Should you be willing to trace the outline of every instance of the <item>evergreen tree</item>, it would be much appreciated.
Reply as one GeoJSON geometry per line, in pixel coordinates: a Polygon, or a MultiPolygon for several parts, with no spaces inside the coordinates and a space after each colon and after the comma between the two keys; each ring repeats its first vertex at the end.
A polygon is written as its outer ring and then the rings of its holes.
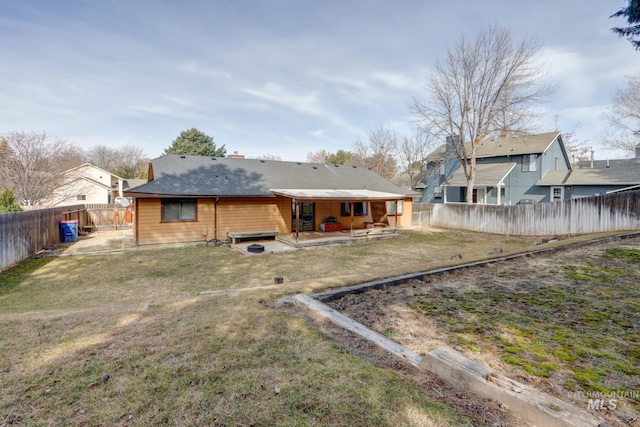
{"type": "Polygon", "coordinates": [[[640,0],[629,0],[629,4],[627,8],[623,8],[609,18],[625,16],[626,20],[629,25],[628,27],[615,27],[611,30],[620,37],[626,37],[632,44],[636,50],[640,50],[640,40],[634,38],[640,37],[640,0]]]}
{"type": "Polygon", "coordinates": [[[213,140],[213,137],[209,136],[195,128],[191,128],[191,129],[181,132],[179,136],[173,141],[171,146],[164,150],[164,154],[176,154],[193,155],[217,157],[226,157],[226,149],[224,145],[219,148],[217,148],[213,140]]]}
{"type": "Polygon", "coordinates": [[[4,190],[0,192],[0,213],[4,213],[17,212],[22,211],[22,209],[17,203],[14,196],[13,191],[8,189],[4,189],[4,190]]]}

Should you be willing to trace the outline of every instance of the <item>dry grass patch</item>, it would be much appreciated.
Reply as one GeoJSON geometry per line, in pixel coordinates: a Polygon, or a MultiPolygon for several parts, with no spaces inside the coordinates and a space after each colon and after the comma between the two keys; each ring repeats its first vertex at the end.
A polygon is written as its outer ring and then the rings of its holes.
{"type": "Polygon", "coordinates": [[[287,294],[312,291],[423,270],[451,263],[449,257],[462,252],[464,261],[486,257],[493,247],[502,247],[507,254],[529,248],[535,239],[508,238],[461,232],[412,232],[402,239],[281,254],[246,257],[226,247],[190,247],[110,255],[31,260],[0,274],[0,424],[50,425],[467,425],[471,423],[391,372],[360,360],[302,321],[264,307],[262,301],[287,294]],[[252,291],[196,297],[199,291],[254,287],[252,291]],[[282,287],[273,288],[273,277],[284,277],[282,287]]]}

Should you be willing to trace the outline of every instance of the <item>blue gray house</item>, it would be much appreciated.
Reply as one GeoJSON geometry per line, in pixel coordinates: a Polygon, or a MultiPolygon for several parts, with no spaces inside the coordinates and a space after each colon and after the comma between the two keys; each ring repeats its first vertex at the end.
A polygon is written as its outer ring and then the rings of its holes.
{"type": "MultiPolygon", "coordinates": [[[[539,184],[549,172],[566,175],[572,168],[560,132],[556,131],[534,135],[497,138],[483,140],[477,148],[476,173],[472,199],[473,203],[486,204],[514,204],[521,200],[533,200],[537,202],[552,201],[554,186],[539,184]]],[[[452,139],[448,143],[439,147],[427,158],[425,187],[421,201],[425,203],[437,203],[466,202],[467,181],[463,170],[451,147],[452,139]]],[[[466,152],[471,152],[469,147],[466,152]]]]}
{"type": "Polygon", "coordinates": [[[635,158],[626,159],[581,161],[569,171],[555,171],[547,173],[536,185],[549,188],[552,195],[552,200],[570,199],[621,191],[637,189],[640,184],[640,143],[635,148],[635,158]]]}

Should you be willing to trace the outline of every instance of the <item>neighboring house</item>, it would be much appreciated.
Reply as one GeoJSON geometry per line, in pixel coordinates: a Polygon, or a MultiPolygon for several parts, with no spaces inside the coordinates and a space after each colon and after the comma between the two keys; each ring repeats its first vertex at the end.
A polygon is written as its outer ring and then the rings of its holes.
{"type": "Polygon", "coordinates": [[[627,190],[636,190],[640,185],[640,143],[636,148],[636,158],[626,159],[580,161],[572,170],[549,173],[536,184],[548,188],[553,200],[571,199],[627,190]]]}
{"type": "Polygon", "coordinates": [[[116,197],[123,193],[124,180],[116,175],[88,163],[86,163],[68,170],[63,173],[62,184],[55,189],[51,198],[45,203],[50,206],[63,206],[81,204],[100,204],[113,203],[116,197]]]}
{"type": "Polygon", "coordinates": [[[390,226],[406,227],[411,225],[412,201],[419,193],[399,188],[380,176],[366,169],[353,166],[250,159],[176,155],[166,155],[151,161],[149,167],[149,182],[125,192],[125,196],[133,197],[136,214],[135,231],[137,244],[182,243],[217,239],[226,241],[229,232],[272,231],[282,234],[304,231],[320,231],[331,225],[330,229],[366,228],[372,221],[373,216],[385,217],[390,226]]]}
{"type": "MultiPolygon", "coordinates": [[[[477,148],[476,173],[473,191],[473,203],[486,204],[514,204],[523,199],[539,202],[551,200],[549,188],[537,184],[549,171],[567,171],[572,168],[560,132],[550,132],[536,135],[508,137],[483,140],[477,148]]],[[[449,144],[444,144],[436,150],[427,158],[426,175],[426,184],[421,202],[428,203],[466,202],[467,180],[459,161],[452,152],[449,144]]],[[[470,146],[466,152],[470,154],[470,146]]]]}

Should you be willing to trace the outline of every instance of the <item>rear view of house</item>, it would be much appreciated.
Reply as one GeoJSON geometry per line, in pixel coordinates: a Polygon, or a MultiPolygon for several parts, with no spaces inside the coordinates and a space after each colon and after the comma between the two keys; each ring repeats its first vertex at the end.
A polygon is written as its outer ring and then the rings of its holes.
{"type": "MultiPolygon", "coordinates": [[[[477,148],[476,173],[472,199],[475,204],[515,204],[522,200],[537,202],[552,200],[551,188],[537,184],[548,173],[554,171],[565,174],[572,168],[560,132],[549,132],[542,134],[489,139],[483,140],[477,148]]],[[[421,201],[429,203],[463,202],[466,200],[467,180],[459,161],[450,149],[448,144],[444,144],[427,158],[426,177],[426,187],[421,201]]],[[[470,146],[465,152],[470,153],[470,146]]]]}
{"type": "Polygon", "coordinates": [[[149,169],[149,182],[125,192],[125,196],[133,197],[136,214],[135,228],[137,244],[181,243],[214,240],[226,240],[232,232],[272,231],[282,235],[307,231],[321,231],[365,228],[382,220],[391,226],[400,227],[410,226],[413,196],[420,196],[414,192],[400,188],[367,169],[349,165],[319,164],[249,159],[178,155],[166,155],[151,161],[149,169]]]}

